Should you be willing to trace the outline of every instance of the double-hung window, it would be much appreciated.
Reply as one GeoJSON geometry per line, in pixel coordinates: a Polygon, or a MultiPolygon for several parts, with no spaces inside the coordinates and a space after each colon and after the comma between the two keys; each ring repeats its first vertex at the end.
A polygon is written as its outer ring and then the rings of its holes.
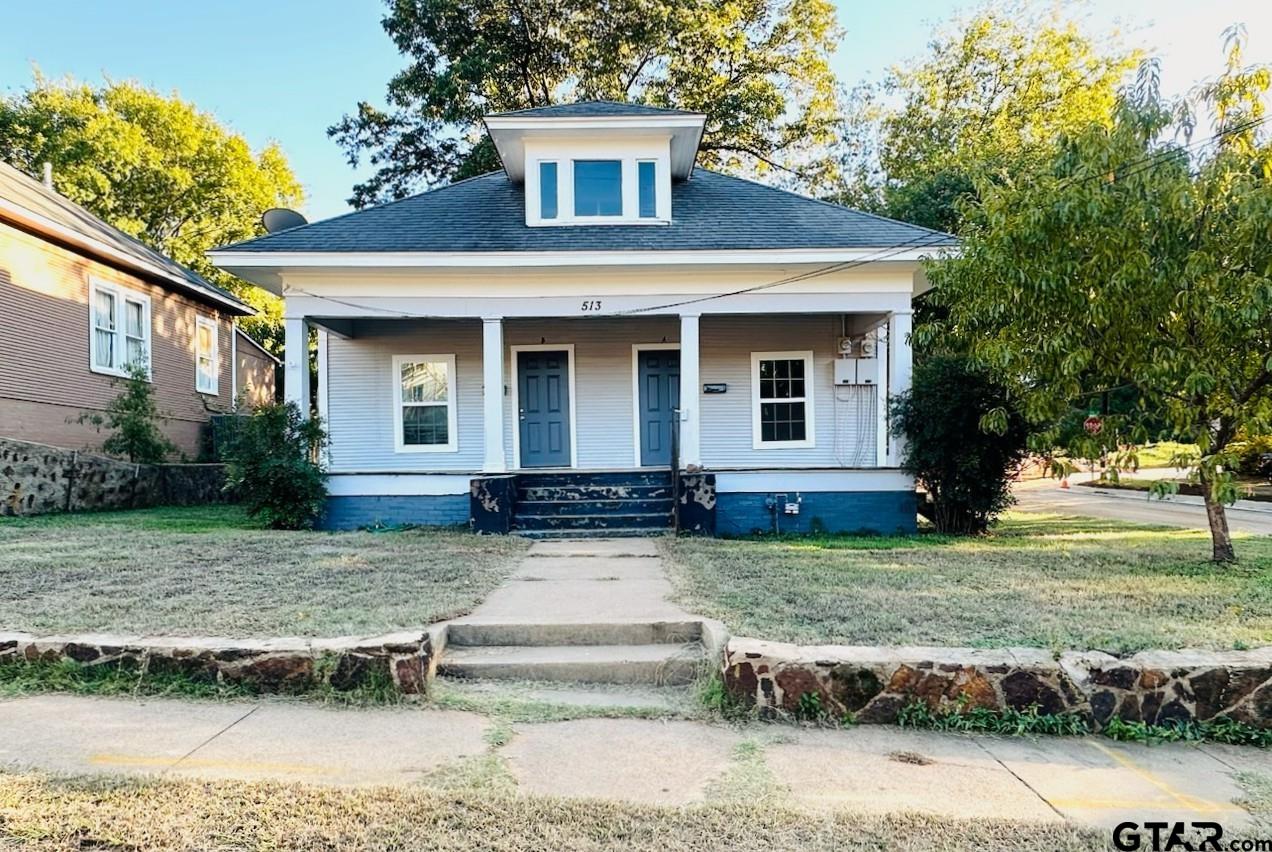
{"type": "Polygon", "coordinates": [[[396,450],[400,452],[457,452],[455,373],[455,355],[402,355],[393,358],[396,450]]]}
{"type": "Polygon", "coordinates": [[[814,447],[813,392],[813,355],[811,351],[797,352],[768,352],[752,353],[753,448],[757,449],[814,447]]]}
{"type": "Polygon", "coordinates": [[[197,316],[195,333],[196,365],[196,390],[201,393],[215,395],[219,394],[219,359],[217,325],[215,320],[202,316],[197,316]]]}
{"type": "Polygon", "coordinates": [[[90,367],[93,371],[118,376],[125,376],[130,365],[140,366],[149,374],[151,370],[151,304],[148,296],[100,279],[90,279],[90,367]]]}

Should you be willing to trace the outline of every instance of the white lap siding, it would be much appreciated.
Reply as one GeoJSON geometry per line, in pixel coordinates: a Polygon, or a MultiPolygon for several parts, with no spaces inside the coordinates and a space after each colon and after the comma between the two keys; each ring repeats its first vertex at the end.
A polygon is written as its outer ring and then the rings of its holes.
{"type": "Polygon", "coordinates": [[[479,471],[483,462],[482,411],[482,332],[480,320],[358,320],[353,338],[343,339],[331,334],[327,336],[328,421],[330,464],[332,471],[479,471]],[[456,365],[457,427],[457,452],[395,453],[394,426],[396,416],[393,355],[454,355],[456,365]]]}
{"type": "Polygon", "coordinates": [[[705,468],[752,467],[873,467],[876,463],[876,387],[834,386],[832,370],[842,321],[838,315],[707,316],[701,317],[701,380],[704,384],[727,383],[727,393],[701,396],[701,449],[705,468]],[[812,393],[814,398],[814,448],[753,449],[751,352],[813,351],[812,393]]]}

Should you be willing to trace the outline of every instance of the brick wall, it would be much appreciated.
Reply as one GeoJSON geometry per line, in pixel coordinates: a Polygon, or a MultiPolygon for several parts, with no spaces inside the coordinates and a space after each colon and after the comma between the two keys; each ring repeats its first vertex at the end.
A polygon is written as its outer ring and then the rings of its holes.
{"type": "Polygon", "coordinates": [[[792,491],[784,495],[752,492],[722,492],[717,494],[716,511],[716,533],[723,536],[738,536],[774,532],[774,514],[765,501],[775,496],[782,504],[802,499],[799,515],[782,514],[782,505],[777,506],[780,532],[805,533],[817,530],[831,532],[868,532],[880,534],[913,534],[916,529],[916,499],[913,491],[830,492],[792,491]]]}
{"type": "Polygon", "coordinates": [[[470,495],[359,496],[345,496],[329,497],[319,524],[321,529],[344,530],[383,525],[451,526],[468,524],[470,513],[470,495]]]}

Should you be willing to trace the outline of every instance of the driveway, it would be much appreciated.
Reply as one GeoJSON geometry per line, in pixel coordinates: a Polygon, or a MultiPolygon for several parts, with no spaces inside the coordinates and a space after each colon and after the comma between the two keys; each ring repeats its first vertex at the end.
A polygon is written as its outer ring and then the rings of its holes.
{"type": "MultiPolygon", "coordinates": [[[[1028,512],[1053,513],[1202,529],[1208,529],[1204,507],[1198,504],[1164,501],[1145,494],[1128,494],[1124,496],[1105,496],[1088,487],[1074,484],[1070,489],[1062,489],[1054,478],[1018,483],[1013,490],[1018,501],[1015,509],[1028,512]]],[[[1230,529],[1235,532],[1259,535],[1272,535],[1272,512],[1229,507],[1227,513],[1230,529]]]]}

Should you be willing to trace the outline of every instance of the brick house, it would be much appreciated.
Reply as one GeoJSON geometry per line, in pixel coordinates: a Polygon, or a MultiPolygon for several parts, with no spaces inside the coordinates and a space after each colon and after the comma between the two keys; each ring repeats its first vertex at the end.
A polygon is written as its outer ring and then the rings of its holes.
{"type": "Polygon", "coordinates": [[[106,435],[76,420],[84,412],[100,412],[119,392],[118,383],[130,362],[142,363],[150,372],[168,438],[188,457],[199,452],[201,430],[212,414],[232,412],[236,404],[255,404],[274,397],[274,359],[236,327],[236,318],[253,314],[250,306],[6,164],[0,162],[0,436],[84,450],[99,447],[106,435]]]}

